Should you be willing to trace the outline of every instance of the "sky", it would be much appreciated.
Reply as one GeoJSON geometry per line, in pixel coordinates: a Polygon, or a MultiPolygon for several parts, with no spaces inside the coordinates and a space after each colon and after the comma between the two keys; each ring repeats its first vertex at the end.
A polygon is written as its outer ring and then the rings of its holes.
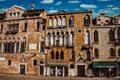
{"type": "Polygon", "coordinates": [[[62,10],[69,11],[71,12],[76,11],[89,10],[93,11],[93,18],[94,18],[100,14],[100,13],[104,13],[109,16],[114,16],[120,14],[120,0],[0,0],[0,11],[1,13],[6,11],[9,8],[15,5],[21,6],[22,7],[26,9],[26,10],[30,10],[30,5],[33,4],[34,4],[36,10],[37,9],[46,9],[47,12],[51,13],[56,12],[62,10]]]}

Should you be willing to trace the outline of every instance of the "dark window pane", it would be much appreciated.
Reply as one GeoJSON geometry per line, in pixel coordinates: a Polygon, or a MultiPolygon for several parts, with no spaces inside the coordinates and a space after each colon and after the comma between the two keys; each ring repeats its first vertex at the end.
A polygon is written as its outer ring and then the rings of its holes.
{"type": "Polygon", "coordinates": [[[43,52],[44,52],[45,44],[45,42],[41,42],[41,46],[40,51],[43,52]]]}
{"type": "Polygon", "coordinates": [[[8,60],[8,65],[11,65],[11,60],[8,60]]]}
{"type": "Polygon", "coordinates": [[[37,62],[36,58],[33,62],[33,65],[36,66],[37,66],[37,62]]]}

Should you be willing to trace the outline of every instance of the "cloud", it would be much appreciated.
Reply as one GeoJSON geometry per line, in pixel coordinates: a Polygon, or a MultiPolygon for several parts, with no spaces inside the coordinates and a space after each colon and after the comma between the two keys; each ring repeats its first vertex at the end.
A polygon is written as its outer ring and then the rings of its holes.
{"type": "Polygon", "coordinates": [[[115,7],[110,10],[119,10],[120,8],[116,7],[115,7]]]}
{"type": "Polygon", "coordinates": [[[7,8],[2,8],[1,7],[0,12],[4,12],[7,11],[7,8]]]}
{"type": "Polygon", "coordinates": [[[52,0],[44,0],[39,2],[43,3],[41,4],[49,4],[55,2],[52,0]]]}
{"type": "Polygon", "coordinates": [[[81,4],[80,7],[85,8],[90,8],[88,9],[93,8],[97,8],[97,6],[95,5],[89,4],[91,5],[85,4],[81,4]]]}
{"type": "Polygon", "coordinates": [[[5,0],[0,0],[1,1],[7,1],[5,0]]]}
{"type": "Polygon", "coordinates": [[[113,5],[107,5],[107,7],[113,7],[113,5]]]}
{"type": "Polygon", "coordinates": [[[68,3],[72,3],[72,4],[81,2],[77,0],[71,0],[69,1],[68,2],[68,3]]]}
{"type": "Polygon", "coordinates": [[[99,1],[106,2],[107,1],[111,1],[109,0],[96,0],[99,1]]]}
{"type": "Polygon", "coordinates": [[[58,5],[59,5],[63,2],[60,1],[55,4],[58,5]]]}
{"type": "Polygon", "coordinates": [[[57,10],[49,10],[49,13],[53,13],[58,12],[57,10]]]}

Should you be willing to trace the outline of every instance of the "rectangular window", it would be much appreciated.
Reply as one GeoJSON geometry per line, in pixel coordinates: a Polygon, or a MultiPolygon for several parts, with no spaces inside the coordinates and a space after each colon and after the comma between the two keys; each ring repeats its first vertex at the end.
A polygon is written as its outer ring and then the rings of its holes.
{"type": "Polygon", "coordinates": [[[44,67],[42,66],[40,66],[40,75],[44,75],[44,67]]]}
{"type": "Polygon", "coordinates": [[[19,24],[9,24],[7,28],[7,34],[13,34],[18,33],[19,29],[19,24]]]}
{"type": "Polygon", "coordinates": [[[37,60],[35,60],[37,59],[33,60],[33,65],[36,66],[37,66],[37,60]]]}
{"type": "Polygon", "coordinates": [[[16,53],[19,53],[19,42],[16,42],[16,53]]]}
{"type": "Polygon", "coordinates": [[[8,65],[11,65],[11,60],[8,60],[8,65]]]}
{"type": "Polygon", "coordinates": [[[45,42],[41,42],[40,52],[44,52],[45,42]]]}
{"type": "Polygon", "coordinates": [[[24,30],[22,31],[26,32],[27,30],[27,28],[28,24],[26,22],[24,25],[24,30]]]}
{"type": "Polygon", "coordinates": [[[26,42],[22,42],[21,45],[21,52],[25,52],[26,50],[26,42]]]}
{"type": "Polygon", "coordinates": [[[3,25],[1,25],[0,32],[1,34],[3,31],[3,25]]]}
{"type": "Polygon", "coordinates": [[[40,26],[40,22],[37,22],[37,30],[39,30],[40,26]]]}

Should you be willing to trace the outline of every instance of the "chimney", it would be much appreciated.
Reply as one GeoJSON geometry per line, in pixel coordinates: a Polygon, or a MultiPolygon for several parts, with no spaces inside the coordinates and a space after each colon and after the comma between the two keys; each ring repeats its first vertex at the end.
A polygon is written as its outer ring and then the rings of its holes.
{"type": "Polygon", "coordinates": [[[31,4],[30,8],[31,6],[31,10],[34,10],[34,4],[31,4]]]}

